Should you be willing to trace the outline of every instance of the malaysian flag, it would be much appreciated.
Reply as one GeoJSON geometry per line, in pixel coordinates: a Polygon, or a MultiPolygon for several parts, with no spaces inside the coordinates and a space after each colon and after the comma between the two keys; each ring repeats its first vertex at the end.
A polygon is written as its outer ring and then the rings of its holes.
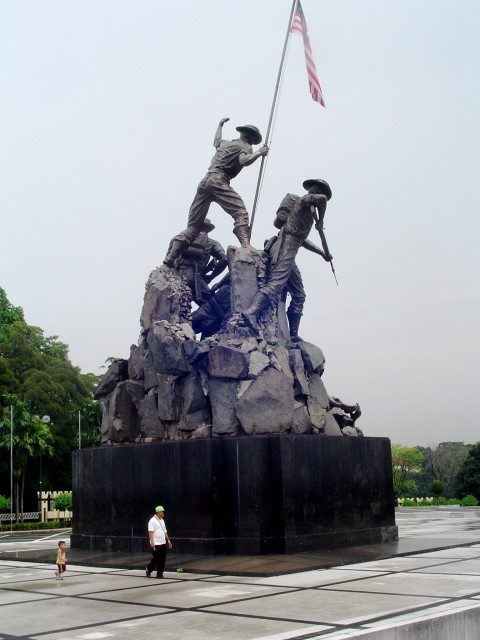
{"type": "Polygon", "coordinates": [[[314,61],[306,23],[300,0],[297,0],[297,2],[291,31],[302,35],[304,43],[304,49],[310,92],[314,101],[319,102],[324,108],[325,105],[314,61]]]}

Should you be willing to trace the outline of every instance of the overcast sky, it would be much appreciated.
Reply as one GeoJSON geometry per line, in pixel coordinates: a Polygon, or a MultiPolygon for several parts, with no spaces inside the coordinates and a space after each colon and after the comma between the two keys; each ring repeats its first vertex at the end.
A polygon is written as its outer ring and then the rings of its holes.
{"type": "MultiPolygon", "coordinates": [[[[396,443],[430,445],[447,440],[474,442],[480,440],[478,412],[479,364],[479,223],[480,3],[476,0],[302,0],[327,109],[310,100],[301,37],[292,35],[271,149],[253,231],[253,244],[259,248],[273,233],[274,211],[287,191],[303,195],[302,180],[315,176],[328,180],[333,190],[324,225],[339,281],[338,288],[327,263],[302,249],[297,257],[308,295],[300,335],[323,348],[327,361],[324,380],[330,394],[361,405],[363,414],[357,425],[369,436],[388,436],[396,443]]],[[[252,123],[265,132],[291,4],[290,0],[174,0],[2,0],[0,7],[1,100],[0,105],[0,195],[4,218],[0,230],[0,283],[12,303],[23,307],[27,321],[70,345],[70,359],[85,372],[99,372],[107,357],[128,357],[130,345],[137,342],[144,286],[150,271],[161,263],[171,237],[185,227],[188,209],[213,154],[213,137],[219,118],[230,117],[223,136],[236,138],[235,125],[252,123]]],[[[217,229],[211,234],[224,245],[235,244],[231,219],[214,204],[209,213],[217,229]]],[[[233,184],[251,209],[260,163],[246,168],[233,184]]]]}

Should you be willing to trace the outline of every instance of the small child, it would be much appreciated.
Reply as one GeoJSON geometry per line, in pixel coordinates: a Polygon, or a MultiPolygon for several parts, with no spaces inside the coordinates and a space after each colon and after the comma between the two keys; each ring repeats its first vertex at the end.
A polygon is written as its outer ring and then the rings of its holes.
{"type": "Polygon", "coordinates": [[[63,580],[62,574],[66,571],[65,541],[59,541],[58,546],[59,548],[57,554],[56,562],[58,569],[55,574],[57,580],[63,580]]]}

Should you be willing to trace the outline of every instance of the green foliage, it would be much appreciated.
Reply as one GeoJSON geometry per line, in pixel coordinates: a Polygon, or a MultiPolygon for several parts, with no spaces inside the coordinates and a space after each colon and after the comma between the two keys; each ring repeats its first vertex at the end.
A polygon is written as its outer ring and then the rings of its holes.
{"type": "Polygon", "coordinates": [[[432,455],[431,462],[434,478],[444,483],[444,493],[445,497],[450,498],[455,497],[455,480],[458,473],[468,454],[469,447],[462,442],[443,442],[432,450],[432,455]]]}
{"type": "Polygon", "coordinates": [[[55,459],[47,457],[51,449],[28,445],[22,454],[23,460],[15,466],[23,470],[18,477],[22,487],[24,482],[31,505],[36,503],[36,492],[41,481],[43,489],[55,489],[60,486],[67,488],[71,487],[71,451],[78,446],[78,413],[81,412],[82,446],[94,446],[100,442],[101,407],[91,398],[99,377],[92,374],[84,374],[68,360],[68,347],[55,336],[46,337],[42,329],[26,324],[22,308],[13,306],[8,300],[5,291],[0,288],[0,389],[6,395],[0,396],[0,437],[4,443],[3,452],[0,443],[0,482],[9,465],[8,444],[5,448],[5,432],[9,426],[9,418],[2,408],[9,412],[10,401],[8,396],[13,396],[24,405],[15,408],[14,422],[19,417],[19,429],[26,428],[26,422],[37,416],[50,415],[51,421],[47,428],[40,422],[40,428],[51,431],[52,439],[49,443],[55,452],[55,459]]]}
{"type": "Polygon", "coordinates": [[[420,499],[404,498],[402,503],[398,506],[411,507],[420,507],[431,506],[431,502],[425,499],[420,499]]]}
{"type": "Polygon", "coordinates": [[[24,315],[21,307],[14,307],[9,301],[3,288],[0,287],[0,342],[5,342],[8,330],[9,327],[17,322],[24,322],[24,315]]]}
{"type": "Polygon", "coordinates": [[[13,358],[21,357],[30,348],[34,354],[39,355],[44,354],[55,359],[68,360],[68,345],[58,341],[58,336],[45,337],[42,328],[28,325],[25,320],[22,308],[13,306],[9,301],[4,289],[0,288],[0,357],[13,358]]]}
{"type": "Polygon", "coordinates": [[[455,479],[460,469],[468,454],[469,446],[461,442],[443,442],[432,448],[428,447],[418,447],[424,455],[424,461],[422,465],[422,469],[416,478],[418,493],[413,495],[425,495],[429,493],[431,489],[431,485],[434,480],[440,480],[444,485],[444,490],[443,494],[447,499],[456,496],[455,485],[455,479]]]}
{"type": "Polygon", "coordinates": [[[461,501],[461,505],[464,506],[478,506],[479,502],[473,495],[466,495],[461,501]]]}
{"type": "Polygon", "coordinates": [[[14,394],[5,393],[3,396],[6,406],[0,410],[0,447],[10,449],[11,437],[13,441],[13,476],[23,476],[28,458],[40,454],[53,455],[53,436],[48,425],[39,420],[29,411],[27,403],[14,394]],[[13,407],[13,429],[11,429],[11,414],[10,407],[13,407]]]}
{"type": "Polygon", "coordinates": [[[462,498],[468,495],[472,495],[478,500],[480,500],[480,442],[479,442],[470,448],[468,455],[457,476],[455,484],[457,495],[462,498]]]}
{"type": "Polygon", "coordinates": [[[424,456],[418,447],[409,447],[399,444],[392,444],[392,464],[394,492],[397,497],[411,492],[414,487],[416,490],[415,478],[415,474],[421,470],[424,456]]]}
{"type": "Polygon", "coordinates": [[[65,525],[59,521],[54,521],[42,522],[38,521],[36,522],[20,523],[6,524],[0,525],[0,531],[10,531],[11,528],[14,531],[41,530],[39,529],[52,529],[65,528],[65,525]]]}
{"type": "Polygon", "coordinates": [[[0,512],[6,513],[10,512],[11,508],[11,502],[10,498],[8,498],[2,495],[0,495],[0,512]]]}
{"type": "Polygon", "coordinates": [[[442,506],[447,505],[447,499],[442,496],[438,496],[440,497],[434,497],[433,504],[436,506],[442,506]]]}
{"type": "Polygon", "coordinates": [[[80,411],[81,417],[81,447],[90,447],[100,445],[101,439],[101,434],[100,430],[102,419],[102,411],[100,403],[89,398],[83,403],[80,411]]]}
{"type": "Polygon", "coordinates": [[[58,495],[54,500],[53,504],[54,508],[58,511],[72,511],[72,494],[66,492],[58,495]]]}
{"type": "Polygon", "coordinates": [[[435,480],[432,482],[431,489],[431,493],[435,496],[439,496],[443,493],[444,489],[444,483],[439,480],[435,480]]]}
{"type": "Polygon", "coordinates": [[[0,409],[0,448],[9,449],[13,444],[13,452],[12,461],[13,465],[15,510],[17,521],[19,512],[23,512],[23,492],[26,469],[29,458],[41,455],[53,455],[53,435],[49,427],[41,421],[29,411],[27,403],[14,394],[4,393],[3,397],[7,406],[0,409]]]}

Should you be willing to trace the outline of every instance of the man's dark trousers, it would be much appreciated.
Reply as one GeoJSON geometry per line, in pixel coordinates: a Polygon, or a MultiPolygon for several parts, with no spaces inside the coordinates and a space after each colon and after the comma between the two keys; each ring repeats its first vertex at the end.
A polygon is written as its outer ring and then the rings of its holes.
{"type": "Polygon", "coordinates": [[[164,570],[166,558],[166,544],[161,545],[155,545],[155,549],[152,549],[152,559],[148,565],[147,569],[151,574],[157,568],[157,577],[162,576],[164,570]]]}

